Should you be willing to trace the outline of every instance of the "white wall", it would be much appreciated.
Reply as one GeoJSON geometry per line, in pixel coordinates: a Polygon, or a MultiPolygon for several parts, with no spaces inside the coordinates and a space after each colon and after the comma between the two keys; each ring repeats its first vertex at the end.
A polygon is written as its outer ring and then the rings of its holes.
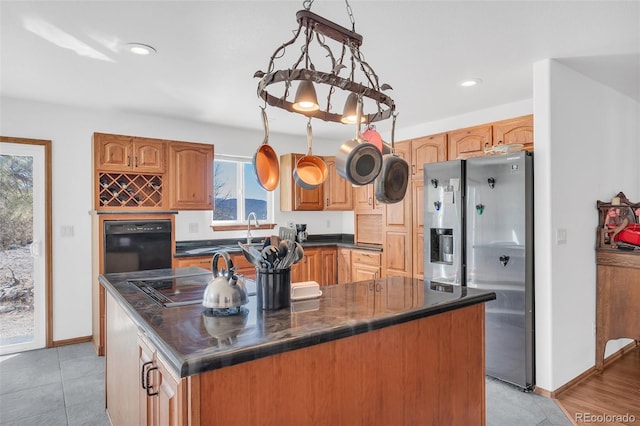
{"type": "MultiPolygon", "coordinates": [[[[4,136],[52,140],[53,208],[53,340],[58,341],[91,335],[91,219],[88,213],[93,208],[91,194],[92,172],[91,139],[94,132],[122,134],[214,144],[216,153],[252,156],[264,137],[263,132],[224,127],[131,113],[127,114],[104,110],[90,110],[2,97],[0,101],[0,134],[4,136]],[[60,237],[61,226],[74,226],[73,237],[60,237]]],[[[307,223],[310,234],[353,233],[353,212],[311,212],[279,213],[279,191],[275,190],[275,218],[278,225],[285,226],[288,222],[307,223]]],[[[245,237],[246,231],[215,233],[210,229],[211,212],[180,212],[176,217],[177,240],[190,240],[239,237],[245,237]],[[199,223],[199,234],[188,233],[188,223],[199,223]]],[[[272,134],[269,141],[280,155],[290,152],[306,152],[306,135],[304,131],[306,122],[302,119],[300,137],[272,134]]],[[[314,134],[314,153],[321,155],[335,155],[342,141],[324,140],[321,135],[314,134]]],[[[256,106],[256,115],[246,119],[260,121],[260,110],[256,106]]],[[[257,232],[253,235],[269,235],[272,231],[257,232]]]]}
{"type": "MultiPolygon", "coordinates": [[[[622,190],[631,200],[640,200],[640,179],[638,175],[640,160],[640,105],[633,100],[553,60],[543,60],[534,65],[535,173],[536,339],[536,379],[538,387],[553,391],[591,367],[595,365],[595,337],[594,333],[596,284],[595,239],[598,220],[595,200],[607,200],[622,190]],[[567,244],[555,245],[555,232],[559,227],[567,230],[567,244]]],[[[623,340],[608,344],[607,355],[618,349],[629,341],[623,340]]]]}

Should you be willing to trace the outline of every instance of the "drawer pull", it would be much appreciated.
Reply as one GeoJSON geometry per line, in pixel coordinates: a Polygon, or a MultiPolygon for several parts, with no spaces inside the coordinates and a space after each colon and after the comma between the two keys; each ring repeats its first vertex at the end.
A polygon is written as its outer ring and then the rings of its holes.
{"type": "Polygon", "coordinates": [[[153,396],[158,395],[158,391],[154,392],[150,392],[153,390],[153,385],[149,384],[150,380],[150,373],[155,370],[159,370],[157,366],[155,366],[148,369],[147,368],[146,375],[146,379],[147,385],[145,388],[148,396],[153,396]]]}

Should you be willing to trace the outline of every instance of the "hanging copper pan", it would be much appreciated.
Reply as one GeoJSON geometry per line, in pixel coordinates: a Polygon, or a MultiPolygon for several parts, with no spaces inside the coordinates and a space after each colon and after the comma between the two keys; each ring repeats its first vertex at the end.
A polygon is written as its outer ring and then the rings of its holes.
{"type": "Polygon", "coordinates": [[[279,180],[279,163],[278,156],[274,149],[268,144],[269,132],[267,116],[264,107],[261,107],[262,113],[262,118],[265,134],[263,142],[254,154],[252,163],[256,177],[261,187],[268,191],[272,191],[277,187],[279,180]]]}
{"type": "Polygon", "coordinates": [[[321,157],[312,155],[312,130],[310,120],[307,125],[307,130],[308,150],[307,155],[300,157],[297,162],[293,174],[294,179],[296,184],[301,187],[308,190],[314,189],[320,185],[326,180],[328,173],[328,169],[326,164],[321,157]]]}

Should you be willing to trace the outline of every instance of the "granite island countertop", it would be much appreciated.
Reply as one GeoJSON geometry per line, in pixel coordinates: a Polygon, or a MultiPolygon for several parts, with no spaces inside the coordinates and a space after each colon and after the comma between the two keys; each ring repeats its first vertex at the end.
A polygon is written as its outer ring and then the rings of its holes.
{"type": "MultiPolygon", "coordinates": [[[[174,257],[179,258],[203,256],[211,255],[215,250],[223,250],[229,253],[240,253],[241,251],[238,242],[246,242],[242,239],[233,239],[203,240],[185,241],[177,241],[175,251],[174,257]]],[[[382,251],[382,246],[377,244],[370,244],[354,243],[354,238],[353,234],[322,234],[318,235],[310,235],[308,239],[302,243],[303,248],[307,248],[333,246],[366,250],[378,251],[382,251]]],[[[262,237],[255,237],[253,243],[260,243],[265,239],[262,237]]]]}
{"type": "Polygon", "coordinates": [[[199,304],[168,308],[159,305],[131,284],[127,280],[173,276],[202,275],[203,281],[209,278],[211,272],[195,267],[123,273],[111,273],[98,276],[100,283],[121,305],[140,329],[181,377],[188,376],[346,337],[426,317],[495,299],[495,293],[464,287],[432,284],[410,278],[394,277],[321,287],[322,295],[318,298],[292,302],[290,307],[274,311],[266,311],[256,308],[256,296],[251,296],[241,315],[214,318],[199,304]]]}

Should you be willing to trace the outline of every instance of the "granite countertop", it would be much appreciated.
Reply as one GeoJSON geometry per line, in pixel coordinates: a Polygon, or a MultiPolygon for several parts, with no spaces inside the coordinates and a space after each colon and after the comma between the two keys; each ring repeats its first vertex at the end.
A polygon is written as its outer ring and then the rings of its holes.
{"type": "Polygon", "coordinates": [[[274,311],[265,311],[257,308],[255,296],[251,295],[242,315],[212,318],[201,304],[165,308],[153,301],[126,280],[171,276],[202,275],[203,280],[208,280],[210,271],[195,267],[124,273],[112,273],[99,276],[100,283],[123,307],[146,336],[181,377],[188,376],[346,337],[495,299],[495,293],[465,287],[437,285],[409,278],[394,277],[321,287],[322,295],[318,298],[292,302],[290,307],[274,311]]]}
{"type": "MultiPolygon", "coordinates": [[[[204,256],[211,255],[214,251],[222,249],[229,253],[240,253],[241,249],[238,245],[238,241],[245,243],[244,239],[221,239],[217,240],[180,241],[176,242],[175,258],[204,256]]],[[[355,244],[353,234],[322,234],[320,235],[310,235],[307,241],[301,243],[303,248],[307,248],[327,246],[332,246],[361,249],[377,251],[382,251],[382,245],[362,244],[355,244]]],[[[253,242],[260,245],[264,238],[255,237],[253,242]]]]}

